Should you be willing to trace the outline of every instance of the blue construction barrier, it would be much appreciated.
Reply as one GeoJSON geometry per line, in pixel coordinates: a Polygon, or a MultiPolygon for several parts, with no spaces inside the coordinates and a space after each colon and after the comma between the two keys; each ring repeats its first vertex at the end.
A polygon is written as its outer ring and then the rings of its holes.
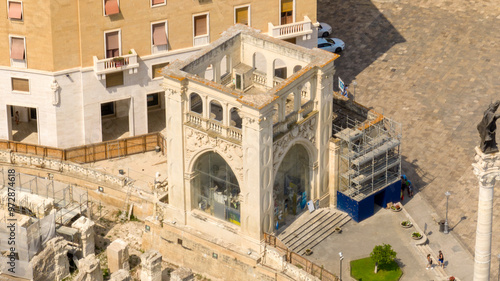
{"type": "Polygon", "coordinates": [[[340,192],[337,192],[337,208],[342,211],[346,212],[354,221],[359,222],[373,215],[374,211],[375,204],[376,204],[385,208],[389,202],[395,203],[400,201],[401,183],[400,179],[398,181],[383,188],[360,201],[355,200],[352,198],[340,192]]]}

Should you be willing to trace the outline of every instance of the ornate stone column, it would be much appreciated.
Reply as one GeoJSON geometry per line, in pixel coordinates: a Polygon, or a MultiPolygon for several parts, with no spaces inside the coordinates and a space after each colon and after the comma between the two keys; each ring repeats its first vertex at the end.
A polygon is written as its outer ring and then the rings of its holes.
{"type": "Polygon", "coordinates": [[[494,187],[496,179],[500,179],[500,153],[484,154],[477,146],[475,160],[478,162],[473,164],[475,174],[479,180],[478,215],[476,235],[475,255],[474,276],[474,281],[490,281],[491,252],[492,234],[493,203],[494,195],[494,187]]]}

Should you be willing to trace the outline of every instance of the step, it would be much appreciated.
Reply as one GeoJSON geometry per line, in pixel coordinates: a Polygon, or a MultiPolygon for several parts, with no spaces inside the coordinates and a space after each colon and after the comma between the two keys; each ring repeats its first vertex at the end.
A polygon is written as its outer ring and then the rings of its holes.
{"type": "Polygon", "coordinates": [[[290,243],[292,240],[302,236],[304,232],[314,226],[319,222],[328,217],[332,215],[330,212],[327,211],[317,216],[315,216],[313,220],[310,220],[302,224],[294,231],[286,236],[282,241],[285,240],[284,242],[285,243],[290,243]],[[285,242],[287,239],[289,241],[285,242]]]}
{"type": "Polygon", "coordinates": [[[327,231],[336,226],[338,222],[342,219],[342,214],[336,214],[332,216],[331,216],[319,224],[314,227],[315,228],[311,229],[311,232],[306,235],[303,236],[292,244],[291,244],[289,248],[291,248],[293,252],[294,251],[301,248],[305,248],[312,243],[315,239],[323,234],[327,231]],[[295,243],[300,242],[299,245],[295,243]],[[306,243],[305,245],[304,247],[304,243],[306,243]],[[319,229],[316,231],[314,230],[319,229]]]}
{"type": "Polygon", "coordinates": [[[335,213],[331,215],[324,217],[320,220],[311,225],[307,228],[303,230],[303,235],[298,236],[291,240],[287,244],[289,248],[292,248],[297,242],[301,241],[302,244],[304,239],[310,237],[315,234],[319,231],[321,231],[321,228],[334,222],[336,218],[340,216],[340,214],[335,213]],[[317,231],[315,230],[318,229],[317,231]]]}
{"type": "Polygon", "coordinates": [[[279,235],[278,236],[279,239],[285,243],[287,243],[284,241],[289,238],[293,239],[294,236],[290,236],[294,234],[295,234],[295,237],[304,230],[303,227],[305,227],[309,225],[314,223],[323,217],[329,214],[328,210],[327,212],[320,211],[303,223],[302,222],[297,220],[292,223],[289,227],[291,227],[295,225],[295,224],[299,224],[300,225],[296,228],[287,233],[286,234],[286,230],[279,235]]]}
{"type": "Polygon", "coordinates": [[[427,265],[427,261],[426,260],[427,254],[431,254],[431,255],[433,262],[433,271],[435,275],[441,278],[445,278],[449,275],[445,272],[445,270],[439,266],[438,265],[438,261],[437,257],[429,246],[427,244],[425,245],[419,245],[415,246],[420,254],[425,264],[426,265],[427,265]]]}
{"type": "Polygon", "coordinates": [[[351,220],[351,216],[350,218],[346,213],[345,215],[340,222],[326,232],[321,236],[317,238],[314,245],[310,247],[311,249],[317,246],[318,245],[325,239],[334,233],[336,227],[341,227],[351,220]]]}
{"type": "Polygon", "coordinates": [[[329,219],[333,216],[336,216],[337,213],[331,213],[327,212],[325,215],[320,217],[313,222],[308,223],[304,225],[305,227],[299,232],[293,234],[295,235],[290,236],[288,241],[283,243],[289,246],[295,244],[294,240],[299,240],[303,237],[307,235],[312,231],[329,219]]]}

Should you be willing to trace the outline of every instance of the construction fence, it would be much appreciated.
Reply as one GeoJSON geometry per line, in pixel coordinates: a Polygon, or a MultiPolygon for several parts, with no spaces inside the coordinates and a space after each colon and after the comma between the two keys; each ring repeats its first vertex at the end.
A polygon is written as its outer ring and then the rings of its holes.
{"type": "Polygon", "coordinates": [[[40,156],[53,159],[71,161],[78,163],[86,163],[115,158],[154,150],[158,147],[164,155],[166,152],[166,139],[160,132],[153,133],[93,144],[65,149],[61,149],[50,147],[7,140],[0,140],[0,150],[5,150],[9,149],[15,152],[40,156]]]}
{"type": "Polygon", "coordinates": [[[332,273],[328,271],[322,266],[320,266],[310,261],[306,258],[294,252],[289,250],[288,247],[275,236],[271,234],[264,233],[264,239],[266,244],[277,249],[282,251],[285,255],[286,261],[287,262],[306,272],[311,275],[316,277],[323,281],[339,281],[338,277],[332,273]]]}

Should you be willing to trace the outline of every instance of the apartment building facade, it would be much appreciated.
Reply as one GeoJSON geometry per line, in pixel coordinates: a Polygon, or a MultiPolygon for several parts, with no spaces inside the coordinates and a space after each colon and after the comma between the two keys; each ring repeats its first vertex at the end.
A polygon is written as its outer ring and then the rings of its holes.
{"type": "MultiPolygon", "coordinates": [[[[253,0],[222,1],[212,0],[181,1],[165,0],[91,0],[87,1],[61,0],[6,0],[0,4],[4,17],[0,22],[0,88],[0,139],[29,142],[52,147],[65,148],[158,131],[165,127],[165,94],[161,86],[162,78],[158,70],[178,59],[185,59],[220,37],[224,30],[237,23],[248,25],[271,36],[311,48],[316,46],[317,37],[316,10],[316,0],[275,0],[271,1],[253,0]]],[[[205,70],[205,78],[214,77],[211,65],[205,70]]],[[[285,78],[290,75],[279,72],[285,78]]]]}

